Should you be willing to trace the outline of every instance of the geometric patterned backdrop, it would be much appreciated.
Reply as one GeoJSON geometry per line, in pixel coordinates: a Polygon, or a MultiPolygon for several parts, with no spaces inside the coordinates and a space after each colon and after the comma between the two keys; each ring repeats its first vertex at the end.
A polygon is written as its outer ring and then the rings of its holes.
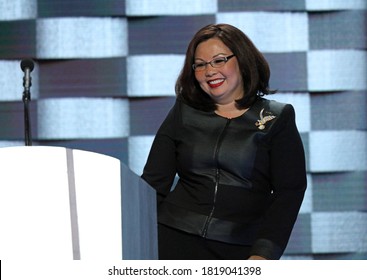
{"type": "Polygon", "coordinates": [[[270,86],[279,90],[271,99],[292,103],[296,110],[297,122],[306,150],[308,178],[308,190],[284,259],[367,259],[367,0],[284,0],[280,1],[258,0],[103,0],[0,0],[0,147],[24,145],[22,86],[23,73],[20,68],[21,58],[33,58],[36,66],[32,73],[31,102],[31,117],[33,145],[61,146],[98,152],[116,157],[140,175],[157,128],[174,102],[174,83],[182,65],[187,44],[198,29],[209,23],[228,23],[236,26],[245,32],[265,55],[270,64],[272,73],[270,86]]]}

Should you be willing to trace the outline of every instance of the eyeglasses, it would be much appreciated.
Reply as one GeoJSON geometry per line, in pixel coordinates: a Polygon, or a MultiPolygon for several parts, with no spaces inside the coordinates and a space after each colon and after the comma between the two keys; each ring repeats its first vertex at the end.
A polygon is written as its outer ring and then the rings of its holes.
{"type": "Polygon", "coordinates": [[[193,70],[196,71],[201,71],[205,70],[207,65],[209,64],[214,68],[219,68],[225,65],[229,60],[230,59],[235,56],[233,53],[232,55],[225,57],[218,57],[214,59],[209,62],[204,62],[194,63],[192,66],[193,70]]]}

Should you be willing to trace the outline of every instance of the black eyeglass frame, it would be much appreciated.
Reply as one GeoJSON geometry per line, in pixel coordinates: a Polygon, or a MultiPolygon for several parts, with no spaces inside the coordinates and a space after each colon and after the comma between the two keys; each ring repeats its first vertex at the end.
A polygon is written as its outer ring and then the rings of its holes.
{"type": "Polygon", "coordinates": [[[233,57],[235,57],[235,54],[230,55],[225,57],[219,57],[215,58],[212,60],[208,62],[204,62],[196,63],[192,64],[192,69],[195,71],[204,71],[209,63],[213,68],[219,68],[223,66],[233,57]],[[215,61],[220,59],[223,59],[223,64],[218,66],[218,65],[213,64],[214,60],[215,61]],[[197,69],[198,65],[199,63],[201,68],[202,65],[203,69],[197,69]]]}

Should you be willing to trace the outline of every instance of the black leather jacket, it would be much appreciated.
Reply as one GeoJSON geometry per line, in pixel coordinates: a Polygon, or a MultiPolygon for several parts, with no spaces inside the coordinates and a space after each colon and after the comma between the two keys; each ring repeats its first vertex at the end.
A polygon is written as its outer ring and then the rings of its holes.
{"type": "Polygon", "coordinates": [[[305,157],[301,139],[295,124],[295,113],[291,105],[259,98],[249,110],[240,117],[229,119],[217,115],[213,112],[205,112],[194,109],[178,100],[162,124],[154,140],[142,177],[157,191],[158,201],[158,222],[174,228],[210,239],[235,244],[252,245],[252,254],[260,255],[269,259],[279,259],[284,251],[301,205],[306,187],[305,157]],[[171,188],[177,174],[179,178],[175,187],[171,188]]]}

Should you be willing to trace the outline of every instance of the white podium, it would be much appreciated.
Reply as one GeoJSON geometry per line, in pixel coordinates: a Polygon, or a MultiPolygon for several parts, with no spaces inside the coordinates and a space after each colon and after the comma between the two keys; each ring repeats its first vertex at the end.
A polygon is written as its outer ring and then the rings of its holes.
{"type": "MultiPolygon", "coordinates": [[[[131,176],[122,168],[119,159],[96,153],[57,147],[27,147],[0,148],[0,259],[37,259],[52,258],[56,260],[120,260],[124,258],[123,254],[122,215],[121,173],[123,169],[126,176],[131,176]]],[[[147,240],[153,244],[147,246],[153,250],[142,257],[155,259],[156,249],[155,240],[156,236],[153,230],[153,238],[147,240]]],[[[140,256],[130,253],[130,258],[140,258],[140,256]]],[[[126,244],[135,245],[127,239],[126,244]]],[[[138,206],[143,203],[133,203],[138,206]]],[[[147,237],[152,235],[146,232],[147,237]]],[[[138,177],[132,179],[138,181],[138,177]]]]}

